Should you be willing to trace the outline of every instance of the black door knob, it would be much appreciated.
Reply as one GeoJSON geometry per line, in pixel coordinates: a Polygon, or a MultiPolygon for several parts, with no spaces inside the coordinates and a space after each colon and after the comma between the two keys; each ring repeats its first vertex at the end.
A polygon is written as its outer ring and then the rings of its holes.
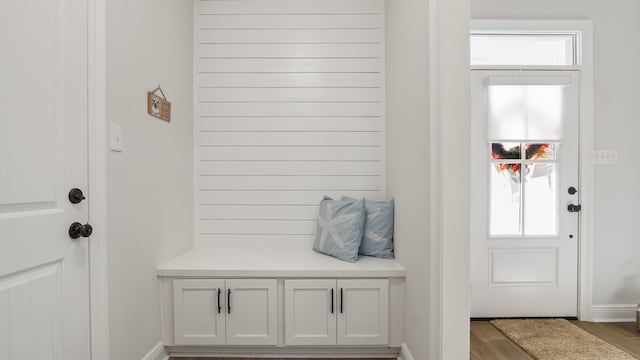
{"type": "Polygon", "coordinates": [[[569,212],[580,212],[581,210],[581,205],[569,204],[567,208],[569,212]]]}
{"type": "Polygon", "coordinates": [[[568,193],[571,195],[573,195],[577,193],[577,189],[574,187],[572,186],[568,188],[568,193]]]}
{"type": "Polygon", "coordinates": [[[68,197],[69,201],[73,204],[77,204],[86,199],[82,191],[83,190],[81,190],[77,188],[72,188],[74,189],[71,189],[68,195],[68,197]]]}
{"type": "Polygon", "coordinates": [[[84,238],[91,236],[93,229],[91,225],[87,224],[84,225],[78,222],[75,222],[70,225],[68,232],[71,239],[77,239],[80,237],[86,237],[84,238]]]}

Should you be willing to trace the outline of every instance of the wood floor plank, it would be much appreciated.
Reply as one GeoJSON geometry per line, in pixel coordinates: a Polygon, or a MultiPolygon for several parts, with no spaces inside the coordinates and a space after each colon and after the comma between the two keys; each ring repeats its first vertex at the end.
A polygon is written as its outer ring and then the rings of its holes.
{"type": "Polygon", "coordinates": [[[473,321],[471,324],[471,331],[477,334],[479,338],[485,341],[498,340],[505,339],[505,336],[496,328],[487,321],[473,321]]]}
{"type": "Polygon", "coordinates": [[[520,347],[514,343],[509,339],[502,340],[493,340],[493,346],[500,351],[500,354],[502,354],[509,360],[533,360],[533,358],[520,347]]]}
{"type": "Polygon", "coordinates": [[[509,339],[501,332],[487,321],[473,321],[471,324],[471,334],[472,338],[471,349],[471,358],[475,360],[534,360],[523,349],[509,339]],[[474,348],[479,346],[479,349],[474,348]]]}
{"type": "Polygon", "coordinates": [[[470,334],[470,360],[480,360],[493,358],[497,360],[508,360],[506,359],[497,357],[494,350],[489,347],[486,342],[479,338],[477,334],[472,330],[470,334]]]}

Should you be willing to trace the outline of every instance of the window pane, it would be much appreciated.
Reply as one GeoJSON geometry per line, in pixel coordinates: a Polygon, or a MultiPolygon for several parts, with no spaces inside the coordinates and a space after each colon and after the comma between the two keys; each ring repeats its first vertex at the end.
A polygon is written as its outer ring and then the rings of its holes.
{"type": "Polygon", "coordinates": [[[551,34],[544,35],[528,34],[471,34],[471,65],[553,65],[557,66],[578,65],[575,56],[575,35],[551,34]]]}
{"type": "Polygon", "coordinates": [[[532,163],[527,163],[525,174],[524,195],[524,221],[525,235],[557,235],[557,192],[556,183],[557,173],[556,164],[532,163]]]}
{"type": "Polygon", "coordinates": [[[530,144],[526,144],[525,147],[526,159],[531,160],[555,160],[555,144],[543,143],[534,143],[530,144]]]}
{"type": "Polygon", "coordinates": [[[520,143],[491,143],[491,155],[492,159],[496,160],[501,159],[521,159],[521,148],[520,143]]]}
{"type": "Polygon", "coordinates": [[[489,169],[490,175],[490,234],[494,236],[497,235],[517,235],[521,234],[520,218],[521,186],[520,181],[521,177],[520,164],[511,164],[503,163],[501,164],[491,164],[489,169]]]}
{"type": "Polygon", "coordinates": [[[493,85],[488,87],[489,105],[489,139],[557,140],[561,139],[562,133],[563,99],[563,85],[493,85]]]}

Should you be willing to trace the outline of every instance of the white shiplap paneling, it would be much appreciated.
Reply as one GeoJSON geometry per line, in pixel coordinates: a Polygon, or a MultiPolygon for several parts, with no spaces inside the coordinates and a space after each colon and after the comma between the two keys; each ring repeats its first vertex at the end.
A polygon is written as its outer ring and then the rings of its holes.
{"type": "Polygon", "coordinates": [[[311,239],[315,233],[318,204],[323,195],[380,198],[384,197],[384,0],[195,0],[195,52],[196,120],[195,127],[196,149],[196,226],[200,241],[233,240],[311,239]]]}

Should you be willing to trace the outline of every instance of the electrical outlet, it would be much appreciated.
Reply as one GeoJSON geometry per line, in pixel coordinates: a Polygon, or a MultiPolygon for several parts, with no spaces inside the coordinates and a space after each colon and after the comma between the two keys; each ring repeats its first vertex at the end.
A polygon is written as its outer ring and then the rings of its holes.
{"type": "Polygon", "coordinates": [[[601,164],[618,164],[618,149],[596,149],[594,152],[594,163],[598,165],[601,164]]]}
{"type": "Polygon", "coordinates": [[[111,124],[110,137],[110,150],[116,152],[123,152],[123,130],[122,126],[113,124],[111,124]]]}

